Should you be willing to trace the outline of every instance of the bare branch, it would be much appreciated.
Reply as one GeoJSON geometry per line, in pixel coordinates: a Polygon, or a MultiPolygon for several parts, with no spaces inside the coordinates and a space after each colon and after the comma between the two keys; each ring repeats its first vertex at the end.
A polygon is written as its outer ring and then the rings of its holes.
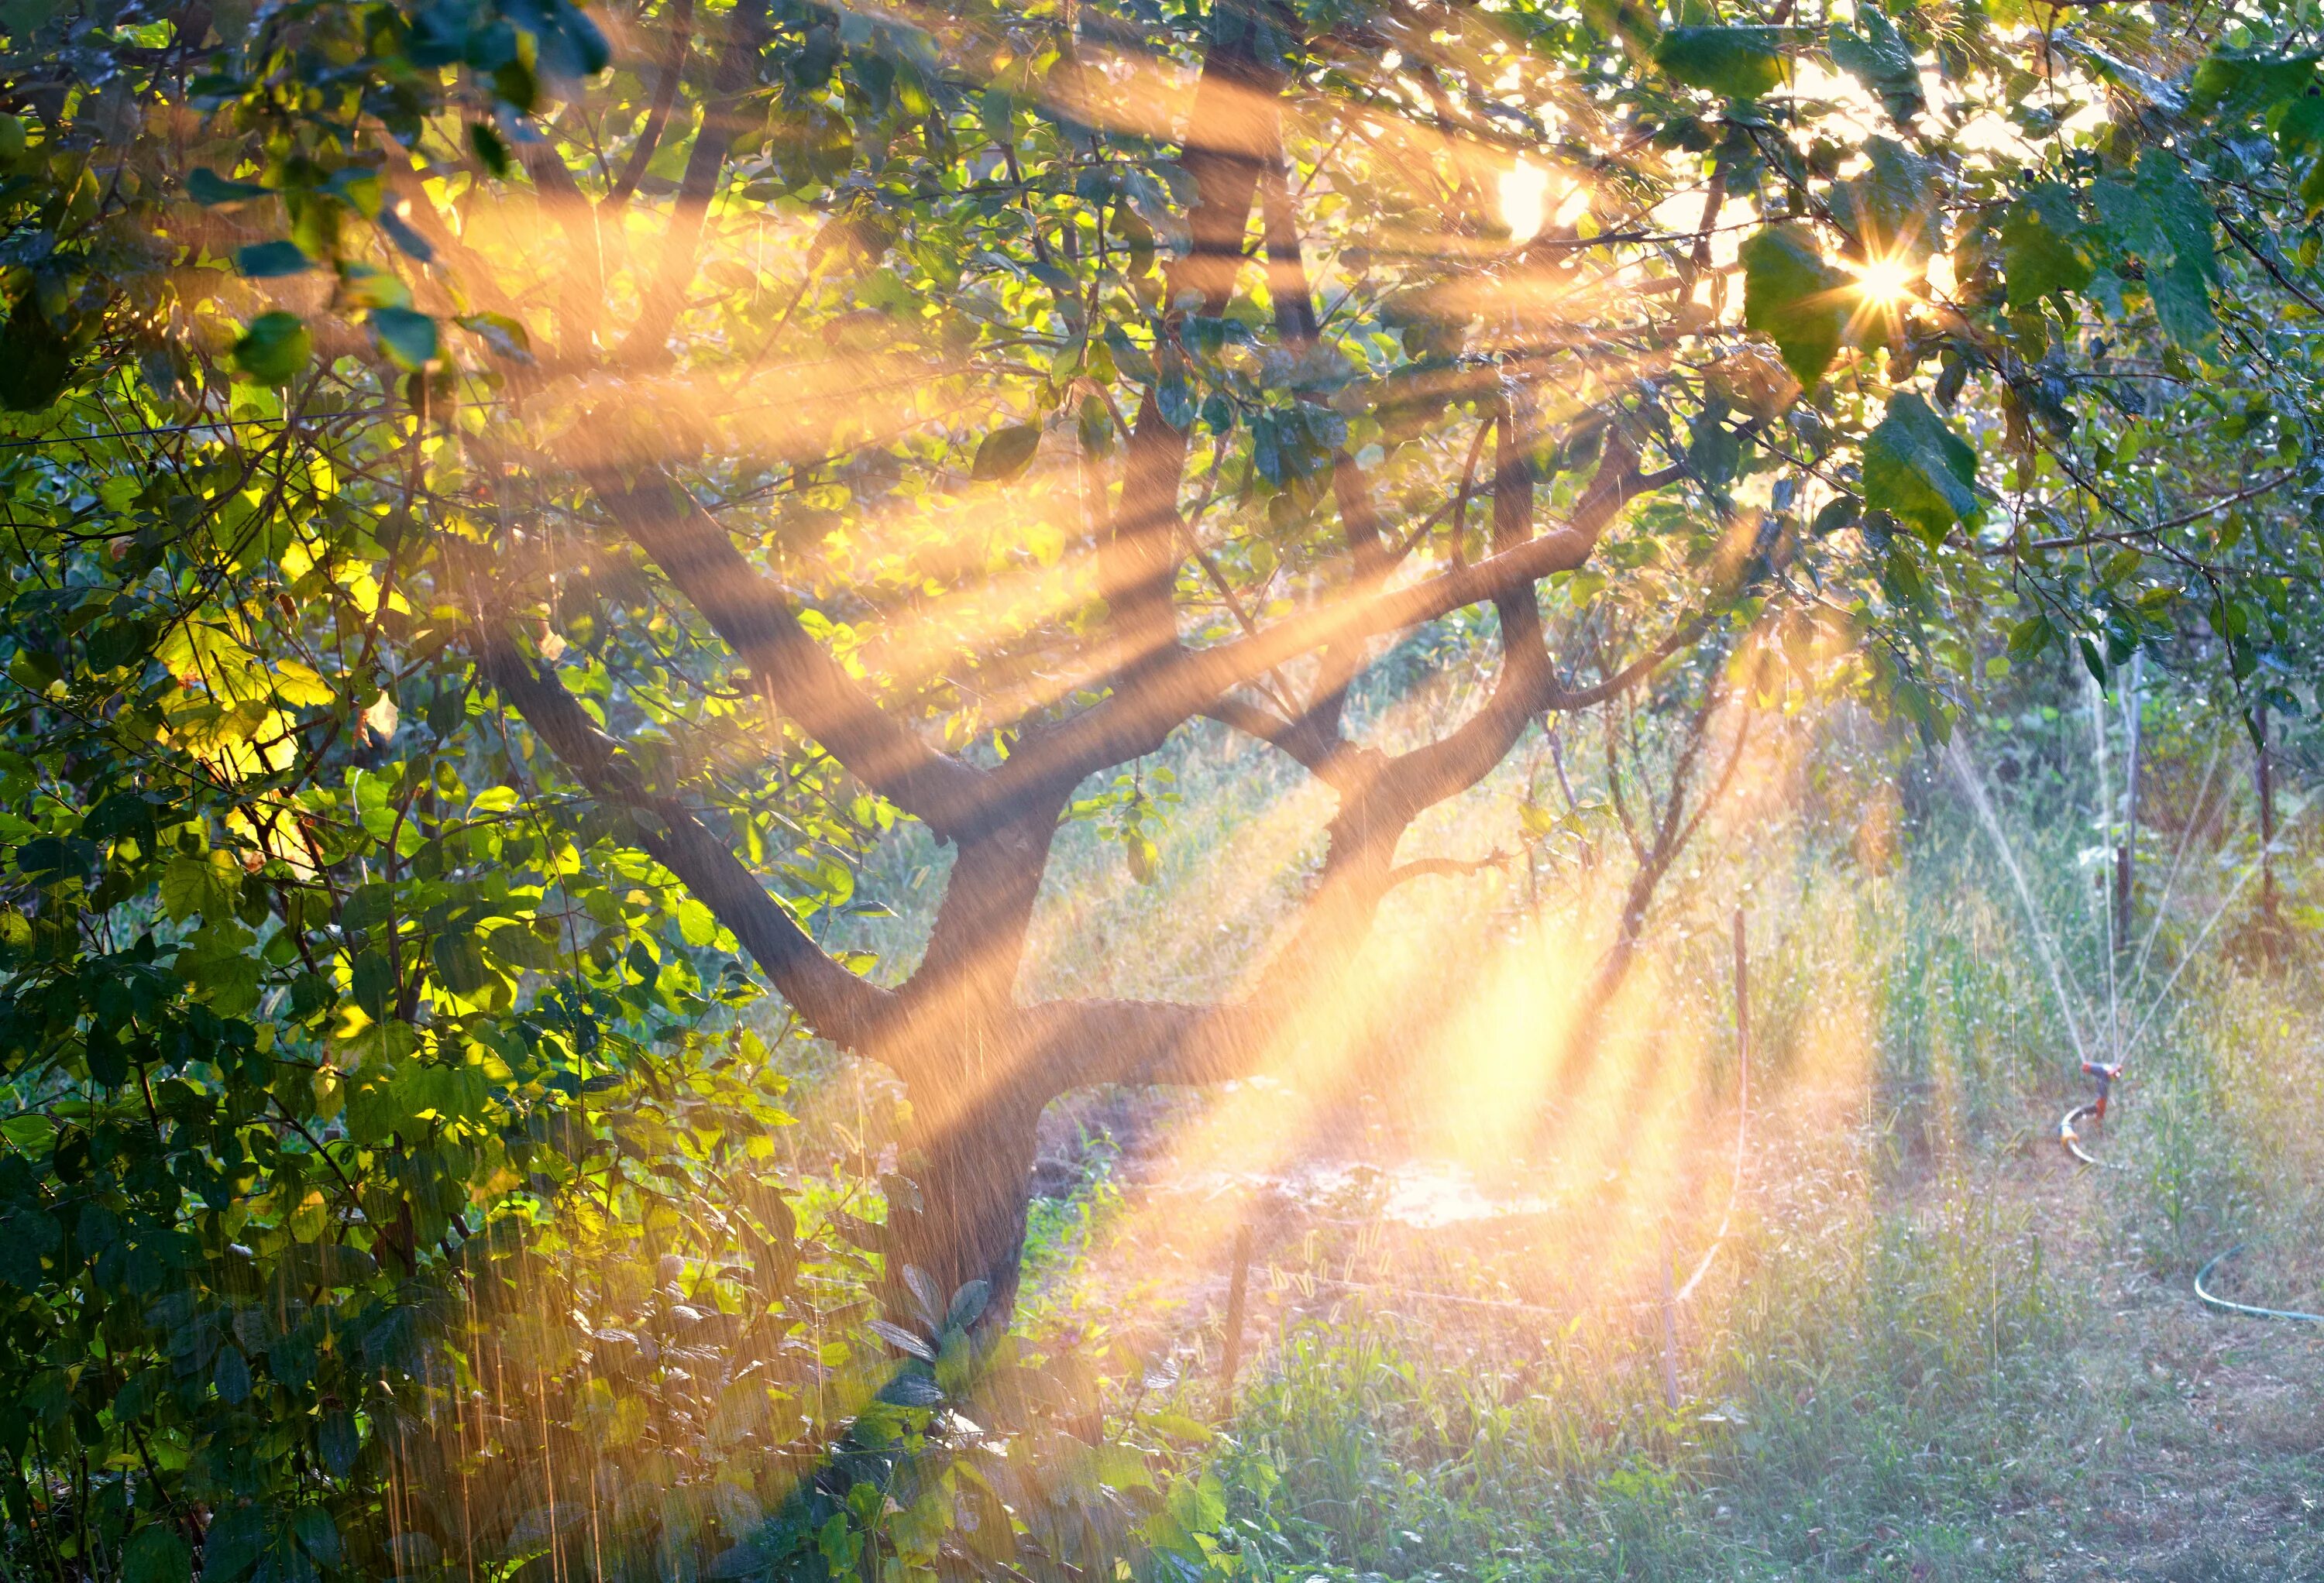
{"type": "Polygon", "coordinates": [[[1419,859],[1397,865],[1388,875],[1388,886],[1391,889],[1423,877],[1467,878],[1485,870],[1505,868],[1510,856],[1498,847],[1483,858],[1466,860],[1438,857],[1419,859]]]}

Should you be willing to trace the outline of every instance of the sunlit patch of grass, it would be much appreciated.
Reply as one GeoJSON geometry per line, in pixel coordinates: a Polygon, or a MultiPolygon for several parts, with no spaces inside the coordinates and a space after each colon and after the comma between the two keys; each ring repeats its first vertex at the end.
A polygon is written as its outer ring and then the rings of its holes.
{"type": "Polygon", "coordinates": [[[1783,1227],[1761,1224],[1744,1243],[1713,1307],[1687,1321],[1679,1367],[1686,1393],[1675,1413],[1661,1398],[1657,1322],[1613,1292],[1599,1311],[1481,1346],[1472,1327],[1354,1302],[1294,1328],[1243,1406],[1225,1467],[1250,1552],[1274,1577],[1319,1570],[1461,1579],[1524,1575],[1680,1577],[1770,1575],[1794,1569],[1858,1577],[1998,1558],[1970,1549],[1981,1518],[2043,1481],[2035,1465],[1994,1452],[2035,1438],[2043,1419],[2074,1410],[2052,1368],[2080,1302],[2052,1279],[2029,1218],[1964,1181],[1932,1213],[1874,1212],[1848,1192],[1830,1195],[1783,1227]]]}

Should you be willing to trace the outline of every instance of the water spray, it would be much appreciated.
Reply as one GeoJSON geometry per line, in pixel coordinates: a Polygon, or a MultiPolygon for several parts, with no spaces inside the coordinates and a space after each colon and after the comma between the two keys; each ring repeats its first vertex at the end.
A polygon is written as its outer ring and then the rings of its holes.
{"type": "MultiPolygon", "coordinates": [[[[1958,734],[1949,743],[1949,764],[2014,885],[2082,1074],[2094,1081],[2095,1094],[2067,1110],[2058,1122],[2058,1141],[2072,1160],[2089,1168],[2120,1171],[2120,1164],[2100,1159],[2085,1146],[2080,1126],[2087,1121],[2104,1125],[2113,1086],[2126,1075],[2126,1049],[2135,1047],[2178,981],[2259,866],[2257,861],[2246,867],[2164,982],[2155,999],[2124,1039],[2113,972],[2114,920],[2109,916],[2109,998],[2114,1008],[2115,1060],[2096,1060],[2084,1045],[2056,952],[2035,906],[2028,882],[1992,808],[1982,782],[1958,734]]],[[[2207,1308],[2240,1316],[2324,1324],[2324,1314],[2246,1304],[2221,1297],[2210,1289],[2210,1276],[2251,1245],[2241,1241],[2203,1264],[2193,1280],[2193,1293],[2207,1308]]],[[[2159,911],[2136,962],[2139,987],[2144,985],[2147,959],[2161,921],[2159,911]]],[[[2183,836],[2165,884],[2165,901],[2177,878],[2185,850],[2183,836]]],[[[2218,759],[2216,751],[2202,780],[2207,791],[2218,759]]]]}

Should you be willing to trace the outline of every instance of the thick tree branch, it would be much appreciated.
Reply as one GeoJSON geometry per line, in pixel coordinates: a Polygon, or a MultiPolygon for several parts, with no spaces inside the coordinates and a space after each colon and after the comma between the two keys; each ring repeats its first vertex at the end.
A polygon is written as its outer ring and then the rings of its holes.
{"type": "Polygon", "coordinates": [[[578,458],[576,467],[622,529],[652,558],[727,643],[770,683],[779,706],[853,774],[947,840],[986,816],[986,773],[936,750],[885,712],[869,692],[804,630],[780,589],[756,571],[734,547],[723,525],[701,508],[678,481],[656,465],[639,468],[627,477],[600,458],[578,458]]]}
{"type": "MultiPolygon", "coordinates": [[[[1501,663],[1491,696],[1476,714],[1440,740],[1393,759],[1381,774],[1376,794],[1390,797],[1406,815],[1468,789],[1501,761],[1534,717],[1545,708],[1555,679],[1545,646],[1536,584],[1526,581],[1497,593],[1493,600],[1500,628],[1501,663]]],[[[1496,557],[1518,549],[1532,535],[1536,497],[1525,425],[1506,410],[1495,421],[1496,443],[1492,540],[1496,557]]],[[[1600,498],[1611,498],[1636,472],[1636,455],[1617,428],[1609,437],[1600,474],[1609,483],[1600,498]]],[[[1585,515],[1599,509],[1585,501],[1585,515]]]]}
{"type": "Polygon", "coordinates": [[[1266,276],[1277,336],[1285,346],[1296,352],[1315,344],[1319,335],[1319,322],[1314,306],[1296,218],[1285,174],[1279,115],[1271,128],[1274,147],[1265,155],[1260,179],[1263,246],[1267,262],[1266,276]]]}
{"type": "Polygon", "coordinates": [[[537,669],[505,632],[487,629],[479,634],[478,653],[481,671],[562,763],[595,796],[631,810],[638,822],[640,845],[674,875],[731,931],[809,1027],[844,1049],[874,1050],[892,1015],[896,996],[844,969],[824,953],[724,842],[677,799],[651,793],[617,744],[604,735],[553,674],[537,669]]]}
{"type": "Polygon", "coordinates": [[[1320,740],[1304,721],[1296,723],[1231,695],[1200,712],[1233,730],[1277,749],[1328,785],[1344,787],[1346,781],[1340,752],[1347,745],[1339,740],[1320,740]]]}
{"type": "Polygon", "coordinates": [[[667,356],[667,340],[696,270],[702,229],[733,144],[744,127],[742,110],[752,92],[767,17],[767,0],[742,0],[726,18],[727,33],[696,138],[676,194],[655,277],[644,291],[641,311],[622,345],[622,358],[659,361],[667,356]]]}
{"type": "MultiPolygon", "coordinates": [[[[1067,789],[1034,801],[1005,820],[991,824],[961,839],[922,960],[901,993],[917,1009],[925,1009],[924,1051],[906,1057],[912,1065],[949,1069],[979,1088],[991,1086],[991,1074],[978,1071],[977,1030],[1002,1028],[1014,1016],[1013,992],[1033,910],[1037,904],[1067,789]]],[[[996,1036],[993,1042],[1005,1048],[1010,1040],[996,1036]]]]}
{"type": "Polygon", "coordinates": [[[1028,1009],[1023,1015],[1030,1070],[1041,1075],[1040,1087],[1054,1094],[1096,1084],[1204,1086],[1252,1075],[1265,1060],[1273,1023],[1249,1006],[1108,999],[1051,1002],[1028,1009]]]}
{"type": "Polygon", "coordinates": [[[668,12],[669,48],[645,121],[624,164],[604,199],[604,207],[618,212],[629,201],[659,146],[678,92],[693,32],[695,0],[673,0],[668,12]]]}
{"type": "MultiPolygon", "coordinates": [[[[1179,162],[1194,182],[1195,198],[1189,212],[1190,251],[1165,268],[1166,335],[1174,343],[1189,299],[1203,317],[1221,317],[1231,299],[1260,175],[1280,144],[1279,103],[1286,81],[1280,64],[1260,51],[1261,19],[1253,6],[1230,0],[1213,8],[1212,34],[1189,115],[1179,162]]],[[[1173,595],[1179,557],[1178,492],[1186,465],[1187,435],[1166,419],[1152,390],[1141,400],[1128,444],[1120,500],[1100,553],[1099,583],[1132,677],[1167,661],[1178,648],[1173,595]]],[[[1161,353],[1166,364],[1184,355],[1172,344],[1161,353]]]]}

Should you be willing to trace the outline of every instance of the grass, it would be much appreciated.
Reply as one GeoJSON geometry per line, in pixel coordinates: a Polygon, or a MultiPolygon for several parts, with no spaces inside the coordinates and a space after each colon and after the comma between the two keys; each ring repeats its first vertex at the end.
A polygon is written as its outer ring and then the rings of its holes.
{"type": "Polygon", "coordinates": [[[1271,1576],[1316,1571],[1451,1578],[1831,1575],[1976,1575],[1982,1515],[2043,1487],[2039,1465],[1990,1454],[2080,1411],[2053,1367],[2080,1318],[2081,1299],[2054,1280],[2031,1216],[1970,1181],[1947,1184],[1933,1212],[1884,1212],[1865,1207],[1863,1168],[1883,1141],[1858,1135],[1788,1164],[1797,1192],[1779,1224],[1764,1220],[1735,1248],[1711,1320],[1686,1315],[1676,1412],[1662,1398],[1657,1316],[1625,1314],[1609,1302],[1545,1334],[1508,1329],[1494,1338],[1355,1303],[1296,1323],[1241,1407],[1226,1468],[1250,1547],[1271,1576]]]}
{"type": "MultiPolygon", "coordinates": [[[[1657,897],[1651,950],[1600,1059],[1638,1081],[1463,1158],[1488,1196],[1540,1193],[1525,1211],[1431,1227],[1399,1219],[1392,1202],[1399,1158],[1452,1146],[1492,1108],[1462,1101],[1462,1008],[1541,968],[1593,960],[1615,845],[1535,873],[1397,897],[1368,965],[1371,1064],[1328,1098],[1244,1091],[1195,1109],[1258,1114],[1234,1147],[1177,1141],[1139,1161],[1084,1148],[1079,1176],[1034,1212],[1026,1323],[1138,1331],[1136,1399],[1204,1414],[1222,1431],[1206,1456],[1225,1491],[1233,1569],[1252,1579],[1804,1578],[2214,1580],[2324,1576],[2324,1335],[2205,1312],[2188,1291],[2201,1261],[2249,1238],[2221,1283],[2256,1302],[2324,1307],[2324,998],[2312,963],[2270,960],[2236,945],[2233,824],[2216,819],[2172,883],[2143,982],[2134,956],[2111,962],[2102,888],[2071,764],[2031,715],[1995,754],[2001,822],[2031,893],[2021,897],[1963,803],[1931,774],[1902,834],[1879,772],[1738,793],[1657,897]],[[1691,1271],[1728,1203],[1736,1076],[1726,925],[1740,898],[1751,930],[1755,1046],[1747,1175],[1708,1278],[1675,1320],[1676,1407],[1665,1399],[1661,1270],[1691,1271]],[[2056,1117],[2088,1091],[2074,1061],[2158,1008],[2098,1148],[2111,1168],[2078,1173],[2055,1145],[2056,1117]],[[1257,1229],[1246,1371],[1231,1404],[1217,1382],[1226,1225],[1257,1229]],[[1347,1166],[1323,1182],[1291,1169],[1304,1149],[1347,1166]],[[2028,901],[2059,961],[2054,980],[2028,927],[2028,901]]],[[[1198,996],[1229,989],[1270,936],[1314,838],[1302,793],[1267,757],[1204,733],[1171,760],[1179,791],[1155,885],[1137,884],[1101,823],[1068,831],[1038,921],[1030,991],[1198,996]]],[[[1523,758],[1425,835],[1444,851],[1480,847],[1537,768],[1523,758]]],[[[2143,921],[2181,851],[2168,829],[2148,837],[2143,921]]],[[[917,922],[908,908],[860,942],[908,960],[917,922]]],[[[1495,1037],[1547,1047],[1557,1008],[1545,1003],[1495,1037]]],[[[942,859],[899,851],[897,879],[942,859]]]]}

